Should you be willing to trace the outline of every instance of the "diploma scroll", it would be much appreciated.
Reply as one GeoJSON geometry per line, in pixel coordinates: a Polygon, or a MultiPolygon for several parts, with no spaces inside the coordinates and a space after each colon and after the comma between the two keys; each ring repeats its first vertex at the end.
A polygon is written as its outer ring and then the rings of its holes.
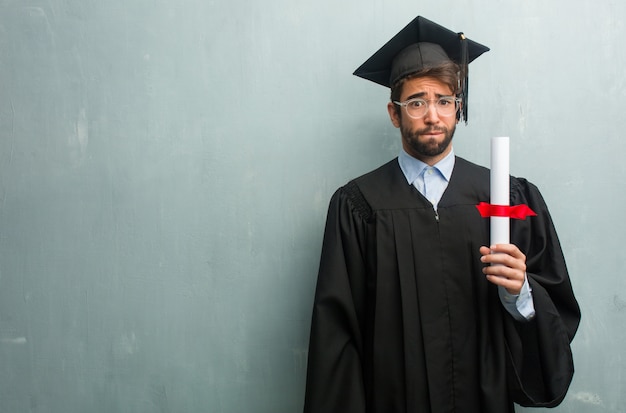
{"type": "MultiPolygon", "coordinates": [[[[491,146],[490,199],[491,205],[510,206],[510,201],[509,155],[509,137],[494,137],[491,141],[491,146]]],[[[490,216],[490,228],[491,245],[500,244],[506,244],[510,243],[510,218],[503,216],[490,216]]]]}

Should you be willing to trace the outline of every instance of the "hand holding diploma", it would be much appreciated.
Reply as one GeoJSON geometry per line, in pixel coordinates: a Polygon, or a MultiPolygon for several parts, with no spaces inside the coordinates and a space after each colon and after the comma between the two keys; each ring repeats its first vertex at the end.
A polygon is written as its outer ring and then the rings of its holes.
{"type": "Polygon", "coordinates": [[[526,266],[526,257],[517,246],[510,244],[510,217],[524,219],[526,215],[536,215],[533,211],[524,206],[522,216],[512,215],[520,206],[510,207],[509,146],[509,137],[496,137],[491,140],[491,177],[490,190],[491,204],[480,203],[477,207],[483,217],[490,217],[491,247],[480,247],[481,261],[488,265],[482,270],[489,281],[504,288],[511,294],[519,295],[525,280],[526,266]]]}
{"type": "Polygon", "coordinates": [[[483,272],[486,276],[487,280],[497,285],[504,287],[511,295],[519,295],[525,280],[526,266],[526,257],[514,244],[497,244],[490,247],[484,246],[480,248],[480,253],[482,254],[481,261],[488,265],[483,268],[483,272]]]}

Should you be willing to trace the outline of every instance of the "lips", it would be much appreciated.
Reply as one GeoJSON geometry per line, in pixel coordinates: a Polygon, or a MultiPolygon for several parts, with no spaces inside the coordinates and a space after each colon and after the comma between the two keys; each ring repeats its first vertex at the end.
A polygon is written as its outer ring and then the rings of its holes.
{"type": "Polygon", "coordinates": [[[423,132],[424,135],[437,135],[445,133],[445,130],[441,129],[428,129],[423,132]]]}

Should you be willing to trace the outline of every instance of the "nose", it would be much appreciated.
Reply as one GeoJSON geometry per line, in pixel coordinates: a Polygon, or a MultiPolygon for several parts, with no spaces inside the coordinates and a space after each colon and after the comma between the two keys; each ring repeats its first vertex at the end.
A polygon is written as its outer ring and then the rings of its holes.
{"type": "Polygon", "coordinates": [[[425,123],[432,124],[439,122],[439,116],[435,105],[431,104],[427,105],[427,109],[426,113],[423,118],[425,123]]]}

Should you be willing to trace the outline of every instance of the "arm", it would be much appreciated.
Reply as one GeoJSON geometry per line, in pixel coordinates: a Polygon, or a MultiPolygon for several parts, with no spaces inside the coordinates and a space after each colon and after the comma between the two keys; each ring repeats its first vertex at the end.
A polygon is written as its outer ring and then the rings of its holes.
{"type": "Polygon", "coordinates": [[[324,413],[365,412],[365,396],[363,374],[361,363],[363,348],[362,327],[360,314],[363,300],[365,266],[361,251],[363,233],[359,221],[345,193],[340,190],[332,198],[329,210],[323,244],[313,310],[309,350],[304,413],[324,413]]]}
{"type": "Polygon", "coordinates": [[[574,296],[565,261],[555,229],[547,207],[537,188],[523,179],[511,179],[511,204],[528,204],[539,215],[522,220],[514,220],[511,224],[511,241],[525,255],[526,275],[532,291],[535,316],[530,322],[521,323],[505,319],[505,340],[509,353],[508,383],[512,398],[520,405],[536,407],[553,407],[559,404],[565,396],[574,374],[573,358],[570,345],[578,326],[580,318],[580,310],[574,296]]]}

